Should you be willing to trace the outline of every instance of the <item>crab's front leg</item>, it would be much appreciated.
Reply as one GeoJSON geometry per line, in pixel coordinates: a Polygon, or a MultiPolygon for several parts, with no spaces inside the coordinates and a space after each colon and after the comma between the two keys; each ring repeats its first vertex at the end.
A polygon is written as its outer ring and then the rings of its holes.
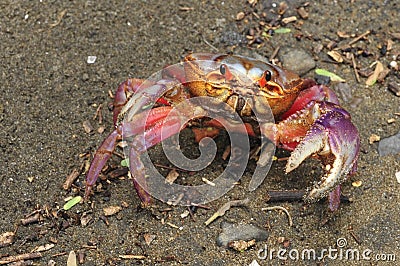
{"type": "MultiPolygon", "coordinates": [[[[336,104],[331,102],[319,101],[312,100],[300,109],[288,116],[282,121],[275,125],[265,125],[274,132],[274,136],[269,136],[279,145],[288,150],[293,150],[286,167],[286,172],[289,172],[298,167],[304,159],[310,156],[316,157],[322,161],[325,167],[325,173],[320,180],[305,197],[306,201],[310,202],[319,200],[329,194],[329,208],[333,211],[339,207],[340,185],[346,178],[348,174],[352,174],[356,171],[360,142],[358,131],[351,121],[349,113],[336,104]]],[[[313,90],[321,90],[323,87],[316,86],[313,90]]],[[[323,93],[319,97],[323,98],[323,93]]]]}

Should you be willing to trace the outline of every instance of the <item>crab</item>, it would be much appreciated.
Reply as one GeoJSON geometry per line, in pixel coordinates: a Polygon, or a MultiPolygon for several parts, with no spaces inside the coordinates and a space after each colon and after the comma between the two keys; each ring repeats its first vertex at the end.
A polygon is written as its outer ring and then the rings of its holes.
{"type": "Polygon", "coordinates": [[[314,202],[328,196],[329,209],[334,211],[339,208],[341,185],[348,177],[357,171],[357,162],[360,146],[360,139],[357,129],[351,121],[351,115],[340,106],[337,96],[331,89],[323,85],[318,85],[314,80],[300,78],[297,74],[269,63],[246,57],[237,55],[199,53],[186,56],[181,64],[172,66],[147,80],[129,79],[119,85],[114,98],[113,120],[115,128],[96,151],[86,177],[86,186],[85,197],[89,196],[103,167],[111,156],[119,140],[123,139],[128,142],[127,155],[129,159],[129,168],[138,195],[143,203],[150,203],[151,197],[146,188],[148,178],[144,175],[147,169],[141,158],[143,153],[153,146],[175,135],[195,120],[205,119],[219,110],[228,109],[229,114],[217,119],[208,119],[208,126],[215,128],[224,127],[239,134],[259,135],[280,148],[291,151],[285,170],[287,173],[295,169],[308,157],[314,157],[322,162],[325,173],[305,195],[304,200],[308,203],[314,202]],[[238,114],[245,122],[243,127],[233,117],[238,114]],[[196,102],[190,100],[205,97],[212,100],[196,102]],[[177,113],[172,112],[176,106],[181,106],[177,113]],[[259,117],[270,117],[265,119],[259,117]]]}

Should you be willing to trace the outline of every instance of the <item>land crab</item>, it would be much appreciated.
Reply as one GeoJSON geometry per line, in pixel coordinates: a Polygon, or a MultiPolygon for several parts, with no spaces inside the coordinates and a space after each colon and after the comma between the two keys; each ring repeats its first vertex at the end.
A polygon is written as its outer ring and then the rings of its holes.
{"type": "Polygon", "coordinates": [[[115,129],[103,142],[96,152],[87,175],[85,196],[88,197],[103,167],[114,151],[117,141],[123,138],[129,142],[127,154],[131,173],[137,193],[144,203],[151,202],[146,185],[149,179],[145,177],[146,167],[140,156],[149,148],[178,133],[193,120],[207,117],[229,106],[231,114],[207,121],[209,126],[220,127],[222,123],[232,131],[254,135],[261,134],[262,138],[267,139],[278,147],[292,151],[286,166],[286,173],[298,167],[302,161],[311,156],[320,159],[324,165],[325,173],[317,183],[308,192],[305,197],[305,202],[313,202],[329,195],[329,208],[333,211],[339,208],[341,185],[348,176],[356,172],[360,141],[358,131],[351,121],[350,114],[341,107],[335,94],[330,88],[316,84],[312,79],[303,79],[294,73],[271,64],[242,56],[219,54],[191,54],[186,56],[182,64],[172,66],[153,79],[146,80],[128,79],[119,86],[115,94],[113,116],[115,129]],[[233,118],[238,113],[246,122],[243,128],[233,118]],[[204,97],[213,99],[206,102],[207,109],[202,101],[195,103],[189,100],[204,97]],[[258,119],[272,114],[275,124],[268,119],[258,119]],[[177,112],[173,113],[174,107],[184,104],[177,112]],[[257,126],[252,122],[257,121],[257,126]]]}

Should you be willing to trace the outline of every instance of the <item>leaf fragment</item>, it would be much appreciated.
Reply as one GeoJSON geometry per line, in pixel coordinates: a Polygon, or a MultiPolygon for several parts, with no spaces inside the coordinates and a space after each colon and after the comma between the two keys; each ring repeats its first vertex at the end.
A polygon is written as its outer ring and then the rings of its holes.
{"type": "Polygon", "coordinates": [[[377,61],[375,67],[375,69],[372,75],[370,75],[366,81],[366,85],[371,86],[375,84],[378,79],[379,76],[384,70],[383,64],[381,62],[377,61]]]}
{"type": "Polygon", "coordinates": [[[275,29],[274,32],[280,34],[289,33],[292,31],[290,30],[292,29],[283,27],[281,28],[275,29]]]}
{"type": "Polygon", "coordinates": [[[327,70],[323,69],[316,68],[315,73],[319,75],[324,76],[330,77],[331,81],[344,82],[345,82],[345,80],[339,76],[327,70]]]}
{"type": "Polygon", "coordinates": [[[82,200],[82,197],[81,196],[77,196],[71,199],[67,202],[64,204],[63,209],[66,211],[70,209],[77,204],[82,200]]]}

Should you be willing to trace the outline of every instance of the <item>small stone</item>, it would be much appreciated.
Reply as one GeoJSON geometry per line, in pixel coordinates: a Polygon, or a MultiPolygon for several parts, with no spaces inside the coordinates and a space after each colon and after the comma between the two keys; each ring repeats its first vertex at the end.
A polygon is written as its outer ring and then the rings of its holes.
{"type": "Polygon", "coordinates": [[[82,124],[85,132],[87,133],[91,133],[93,131],[93,127],[90,122],[89,120],[85,120],[82,124]]]}
{"type": "Polygon", "coordinates": [[[315,68],[316,64],[314,60],[310,54],[309,54],[304,50],[299,48],[287,47],[282,47],[279,52],[279,57],[282,62],[284,67],[287,69],[291,70],[300,75],[304,75],[305,74],[312,69],[315,68]]]}
{"type": "Polygon", "coordinates": [[[236,20],[240,21],[241,20],[245,17],[245,13],[243,12],[239,12],[236,16],[236,20]]]}
{"type": "Polygon", "coordinates": [[[268,237],[268,232],[265,230],[253,225],[247,224],[240,224],[222,223],[221,225],[222,229],[222,233],[218,236],[217,241],[217,245],[222,246],[227,246],[231,242],[240,240],[249,241],[254,239],[256,241],[265,241],[268,237]]]}
{"type": "Polygon", "coordinates": [[[229,242],[228,245],[231,248],[237,251],[242,252],[255,245],[256,243],[257,242],[253,239],[249,241],[240,240],[229,242]]]}
{"type": "Polygon", "coordinates": [[[375,134],[371,134],[369,138],[369,144],[374,144],[372,143],[376,142],[380,141],[380,136],[375,134]]]}
{"type": "Polygon", "coordinates": [[[393,154],[397,154],[400,153],[400,132],[395,135],[391,136],[387,138],[382,139],[379,143],[378,148],[379,155],[382,156],[393,154]]]}
{"type": "Polygon", "coordinates": [[[82,80],[85,81],[89,80],[89,75],[86,73],[85,72],[82,76],[82,80]]]}
{"type": "Polygon", "coordinates": [[[92,64],[96,62],[97,56],[88,56],[87,58],[87,62],[88,64],[92,64]]]}
{"type": "Polygon", "coordinates": [[[254,260],[248,265],[251,266],[260,266],[260,264],[255,260],[254,260]]]}
{"type": "Polygon", "coordinates": [[[399,97],[400,97],[400,84],[398,83],[392,82],[388,84],[388,89],[394,94],[399,97]]]}
{"type": "Polygon", "coordinates": [[[107,216],[111,216],[117,213],[122,210],[122,207],[118,206],[109,206],[104,208],[103,209],[104,215],[107,216]]]}
{"type": "Polygon", "coordinates": [[[395,173],[396,179],[399,184],[400,184],[400,171],[399,171],[395,173]]]}
{"type": "Polygon", "coordinates": [[[327,85],[329,84],[331,80],[329,76],[320,75],[316,74],[314,77],[314,78],[317,83],[318,84],[323,85],[327,85]]]}
{"type": "Polygon", "coordinates": [[[297,12],[302,19],[308,19],[309,15],[309,14],[305,9],[304,7],[299,7],[301,8],[297,9],[297,12]]]}

